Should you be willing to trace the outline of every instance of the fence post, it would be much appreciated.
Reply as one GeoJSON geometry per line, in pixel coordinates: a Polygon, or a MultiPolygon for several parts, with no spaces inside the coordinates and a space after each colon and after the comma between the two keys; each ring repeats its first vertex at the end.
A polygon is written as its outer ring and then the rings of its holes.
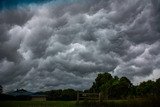
{"type": "Polygon", "coordinates": [[[102,97],[100,92],[99,94],[99,102],[102,102],[102,98],[100,97],[102,97]]]}
{"type": "Polygon", "coordinates": [[[77,104],[79,104],[79,91],[77,91],[77,104]]]}

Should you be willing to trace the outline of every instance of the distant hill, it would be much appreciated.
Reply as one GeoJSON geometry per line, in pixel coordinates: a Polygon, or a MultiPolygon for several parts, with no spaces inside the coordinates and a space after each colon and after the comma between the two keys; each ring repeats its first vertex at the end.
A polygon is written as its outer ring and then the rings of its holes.
{"type": "Polygon", "coordinates": [[[8,95],[15,96],[32,96],[34,93],[27,91],[23,89],[18,90],[18,89],[15,91],[7,93],[8,95]]]}

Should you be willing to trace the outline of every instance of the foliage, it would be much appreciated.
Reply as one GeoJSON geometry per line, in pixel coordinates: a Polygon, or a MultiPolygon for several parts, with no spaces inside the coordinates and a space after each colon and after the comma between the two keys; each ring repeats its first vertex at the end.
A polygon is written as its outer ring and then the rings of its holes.
{"type": "Polygon", "coordinates": [[[159,97],[160,95],[160,78],[156,80],[155,85],[155,92],[159,97]]]}
{"type": "Polygon", "coordinates": [[[156,95],[156,96],[160,95],[160,79],[157,79],[156,82],[150,80],[146,81],[143,82],[136,86],[135,87],[127,77],[123,77],[119,78],[117,76],[113,77],[108,73],[104,73],[102,74],[98,74],[97,79],[96,77],[95,81],[89,91],[92,92],[101,92],[103,96],[103,97],[108,98],[114,99],[117,98],[119,99],[120,98],[134,97],[139,96],[143,97],[156,95]]]}
{"type": "Polygon", "coordinates": [[[96,92],[102,92],[104,96],[104,97],[115,98],[125,97],[129,94],[129,90],[130,91],[132,86],[133,86],[129,79],[128,79],[125,77],[123,77],[119,79],[117,76],[113,77],[110,75],[112,74],[106,73],[102,74],[99,74],[95,80],[95,83],[94,81],[93,85],[90,90],[94,90],[96,92]]]}
{"type": "Polygon", "coordinates": [[[145,82],[140,83],[140,84],[137,88],[137,94],[143,96],[149,95],[153,95],[155,92],[155,82],[150,80],[145,82]]]}
{"type": "Polygon", "coordinates": [[[92,86],[90,90],[93,92],[100,92],[101,91],[100,87],[101,87],[105,84],[107,84],[105,83],[113,79],[111,75],[112,74],[106,73],[102,74],[98,74],[97,79],[96,77],[95,81],[92,86]]]}
{"type": "Polygon", "coordinates": [[[76,100],[77,93],[78,92],[72,89],[66,89],[64,90],[53,90],[46,92],[47,98],[47,100],[53,100],[51,101],[56,100],[60,100],[67,101],[76,100]]]}

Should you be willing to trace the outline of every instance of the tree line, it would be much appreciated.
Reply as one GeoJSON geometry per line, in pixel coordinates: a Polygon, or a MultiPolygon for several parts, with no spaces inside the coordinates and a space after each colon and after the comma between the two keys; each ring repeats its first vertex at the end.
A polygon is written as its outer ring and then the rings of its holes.
{"type": "MultiPolygon", "coordinates": [[[[110,73],[101,73],[100,75],[99,73],[93,84],[89,89],[83,91],[79,91],[79,92],[84,93],[101,93],[103,98],[114,99],[121,99],[131,97],[141,97],[156,96],[160,96],[160,78],[155,81],[150,80],[142,82],[138,85],[133,85],[130,80],[126,77],[122,77],[120,78],[116,76],[113,77],[110,73]]],[[[77,92],[77,90],[71,89],[65,89],[63,90],[61,89],[57,90],[52,90],[44,92],[38,92],[34,94],[45,95],[46,95],[47,100],[66,100],[64,101],[71,100],[76,100],[77,92]]],[[[0,84],[0,93],[2,97],[2,95],[3,87],[0,84]]],[[[21,99],[20,95],[18,98],[21,99]]],[[[3,95],[4,97],[4,94],[3,95]]]]}
{"type": "Polygon", "coordinates": [[[93,92],[97,93],[101,92],[103,96],[103,97],[110,98],[118,98],[135,97],[141,97],[156,96],[160,96],[160,78],[155,81],[150,80],[142,82],[138,85],[133,85],[130,80],[126,77],[122,77],[120,78],[116,76],[113,77],[111,74],[107,73],[102,73],[104,74],[99,74],[93,83],[92,87],[88,90],[85,91],[88,92],[93,92]]]}
{"type": "Polygon", "coordinates": [[[71,89],[67,89],[61,90],[63,89],[60,89],[56,90],[52,90],[44,92],[39,92],[36,94],[41,94],[46,95],[46,99],[50,101],[54,101],[52,100],[57,101],[69,101],[76,100],[77,96],[77,90],[71,89]]]}

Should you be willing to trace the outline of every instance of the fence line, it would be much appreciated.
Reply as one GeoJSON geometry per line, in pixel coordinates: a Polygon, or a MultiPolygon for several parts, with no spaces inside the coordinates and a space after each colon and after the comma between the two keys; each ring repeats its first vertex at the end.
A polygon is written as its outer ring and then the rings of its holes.
{"type": "Polygon", "coordinates": [[[79,101],[83,99],[84,100],[98,100],[100,103],[102,101],[102,97],[101,93],[81,93],[77,92],[77,103],[79,103],[79,101]]]}

